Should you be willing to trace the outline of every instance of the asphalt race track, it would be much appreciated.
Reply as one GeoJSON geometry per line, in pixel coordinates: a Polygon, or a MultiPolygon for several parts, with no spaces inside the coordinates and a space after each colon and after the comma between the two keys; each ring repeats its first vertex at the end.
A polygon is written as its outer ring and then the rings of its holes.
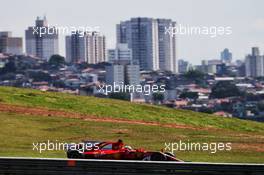
{"type": "Polygon", "coordinates": [[[135,174],[139,175],[144,174],[149,174],[153,175],[160,174],[192,175],[264,175],[264,164],[237,164],[215,163],[171,162],[147,161],[132,161],[110,160],[94,160],[72,159],[63,159],[41,158],[18,158],[0,157],[0,174],[4,174],[8,175],[15,174],[41,174],[45,175],[54,174],[76,174],[80,175],[84,174],[93,175],[101,175],[117,174],[115,175],[135,174]]]}

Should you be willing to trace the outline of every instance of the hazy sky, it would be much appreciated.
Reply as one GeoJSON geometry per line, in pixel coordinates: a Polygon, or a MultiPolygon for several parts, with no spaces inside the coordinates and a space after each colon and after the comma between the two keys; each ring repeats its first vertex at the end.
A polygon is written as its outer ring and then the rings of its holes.
{"type": "MultiPolygon", "coordinates": [[[[170,18],[178,23],[190,26],[228,26],[232,27],[232,33],[231,35],[212,38],[205,36],[198,35],[194,36],[179,36],[177,42],[178,58],[183,58],[195,64],[200,63],[200,59],[218,59],[221,51],[227,47],[232,51],[234,59],[243,59],[246,54],[249,53],[252,46],[259,46],[263,55],[264,51],[264,0],[72,0],[12,0],[2,0],[0,14],[0,31],[5,30],[13,31],[13,36],[20,36],[24,38],[24,31],[28,26],[32,26],[36,17],[46,15],[50,25],[69,26],[100,26],[100,30],[107,38],[107,47],[115,47],[115,25],[122,20],[126,20],[132,17],[170,18]]],[[[65,49],[64,36],[60,36],[60,54],[65,55],[65,49]]]]}

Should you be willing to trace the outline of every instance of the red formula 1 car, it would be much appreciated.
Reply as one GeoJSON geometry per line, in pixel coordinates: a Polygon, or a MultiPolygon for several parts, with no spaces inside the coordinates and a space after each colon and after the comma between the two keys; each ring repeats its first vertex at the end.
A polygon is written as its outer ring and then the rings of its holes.
{"type": "Polygon", "coordinates": [[[83,142],[76,145],[68,145],[67,148],[67,157],[70,158],[74,158],[95,159],[99,159],[120,160],[135,160],[156,161],[182,161],[178,159],[177,159],[173,154],[169,153],[146,151],[142,149],[133,149],[129,146],[124,145],[122,141],[120,140],[117,142],[107,142],[87,141],[83,142]]]}

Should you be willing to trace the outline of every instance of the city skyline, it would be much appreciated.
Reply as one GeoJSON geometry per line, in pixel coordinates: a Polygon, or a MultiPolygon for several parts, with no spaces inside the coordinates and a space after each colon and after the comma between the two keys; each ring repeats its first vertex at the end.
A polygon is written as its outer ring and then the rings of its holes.
{"type": "MultiPolygon", "coordinates": [[[[250,53],[250,48],[256,46],[264,49],[264,35],[262,35],[264,28],[264,14],[260,12],[264,4],[261,0],[249,1],[245,1],[241,2],[237,0],[231,2],[226,0],[224,1],[212,2],[205,0],[201,3],[190,0],[184,2],[167,0],[154,2],[142,1],[137,0],[123,4],[123,1],[117,0],[109,2],[100,0],[96,2],[77,0],[76,3],[79,4],[78,9],[71,8],[71,4],[49,1],[45,1],[45,4],[39,5],[39,2],[30,0],[22,1],[11,0],[1,3],[7,7],[12,7],[12,11],[8,8],[3,8],[0,13],[0,31],[11,31],[15,37],[23,37],[24,42],[23,46],[25,52],[25,37],[24,32],[27,27],[33,25],[37,16],[42,16],[46,14],[48,21],[50,25],[75,26],[100,26],[101,33],[106,36],[107,49],[115,48],[116,41],[115,26],[122,21],[135,17],[167,18],[177,22],[178,24],[182,24],[190,26],[232,26],[232,35],[213,38],[206,36],[177,36],[177,59],[184,59],[196,64],[200,63],[204,59],[220,59],[220,53],[224,48],[228,48],[233,54],[233,60],[240,59],[244,59],[247,54],[250,53]],[[29,12],[28,7],[32,7],[29,12]]],[[[65,56],[65,36],[59,36],[59,50],[61,55],[65,56]]]]}

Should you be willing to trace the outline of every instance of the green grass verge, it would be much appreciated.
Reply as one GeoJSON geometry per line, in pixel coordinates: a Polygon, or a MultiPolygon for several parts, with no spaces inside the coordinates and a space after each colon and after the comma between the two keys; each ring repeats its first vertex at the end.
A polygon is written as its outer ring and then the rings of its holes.
{"type": "Polygon", "coordinates": [[[209,131],[198,131],[185,129],[167,128],[163,128],[155,126],[149,126],[129,124],[112,123],[102,122],[91,122],[78,119],[72,119],[56,117],[44,117],[32,116],[10,113],[0,113],[1,129],[0,136],[1,140],[0,145],[0,156],[14,156],[37,157],[56,157],[65,158],[65,154],[64,151],[45,151],[41,153],[33,149],[33,143],[50,141],[59,143],[60,142],[73,142],[77,143],[83,139],[104,140],[114,141],[121,137],[128,145],[139,148],[145,147],[145,149],[158,151],[164,146],[164,142],[177,142],[180,140],[187,142],[232,142],[233,146],[231,151],[218,151],[217,153],[213,154],[209,152],[195,151],[184,152],[183,150],[176,153],[177,157],[187,161],[225,162],[236,162],[259,163],[264,163],[264,154],[262,154],[252,147],[246,148],[242,148],[235,146],[241,144],[249,146],[257,144],[263,147],[264,145],[264,137],[253,135],[245,135],[242,137],[237,137],[238,132],[224,131],[219,131],[212,133],[209,131]]]}
{"type": "Polygon", "coordinates": [[[264,124],[260,123],[241,120],[233,118],[234,119],[220,117],[216,117],[212,115],[184,110],[177,110],[164,107],[144,104],[136,104],[124,101],[91,97],[76,96],[67,94],[50,92],[43,92],[35,90],[6,87],[0,87],[0,102],[9,104],[20,105],[31,107],[44,107],[52,109],[57,109],[66,111],[75,112],[102,117],[122,118],[125,119],[137,120],[152,121],[164,123],[186,124],[201,127],[209,127],[234,130],[236,131],[259,132],[264,133],[264,124]]]}

